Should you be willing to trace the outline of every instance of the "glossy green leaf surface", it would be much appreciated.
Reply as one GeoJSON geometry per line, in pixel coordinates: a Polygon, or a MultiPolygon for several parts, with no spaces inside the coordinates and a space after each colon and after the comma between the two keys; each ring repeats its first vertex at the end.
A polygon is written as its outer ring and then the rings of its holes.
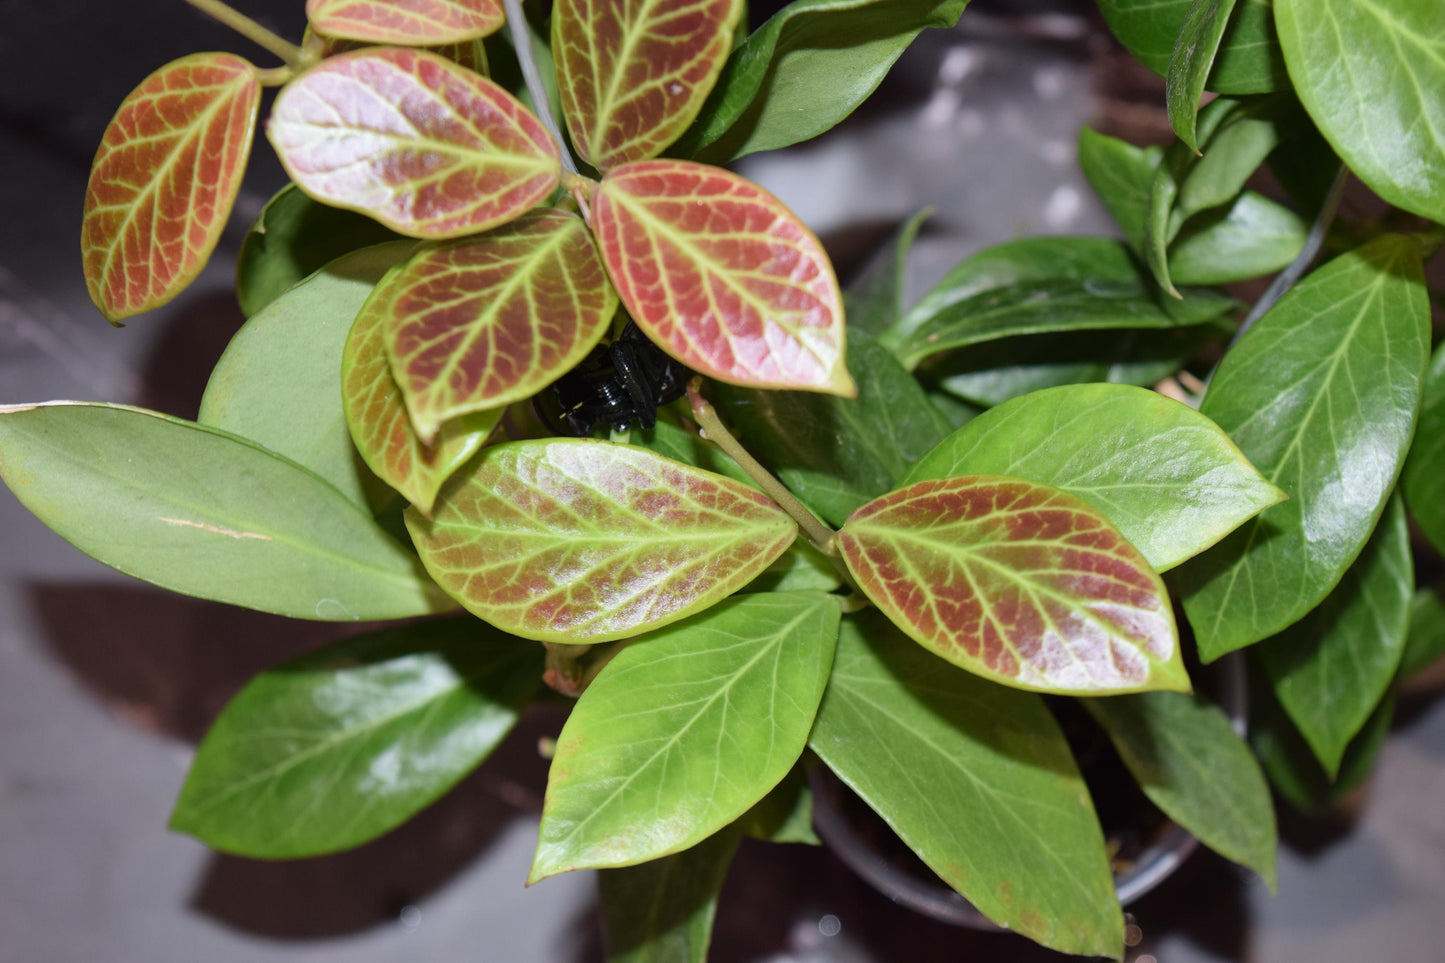
{"type": "Polygon", "coordinates": [[[736,429],[750,453],[764,461],[807,505],[832,524],[839,525],[864,502],[889,490],[917,459],[945,437],[950,425],[926,397],[916,381],[884,347],[862,333],[851,332],[848,367],[859,390],[857,398],[845,399],[811,393],[763,391],[711,387],[708,392],[727,421],[736,429]]]}
{"type": "Polygon", "coordinates": [[[200,53],[180,58],[155,71],[127,96],[106,129],[92,165],[86,193],[81,242],[84,275],[91,300],[113,323],[168,302],[198,276],[218,243],[239,190],[252,143],[260,95],[255,68],[246,60],[226,53],[200,53]]]}
{"type": "Polygon", "coordinates": [[[1155,172],[1159,168],[1164,150],[1156,145],[1142,148],[1085,127],[1080,132],[1078,142],[1079,165],[1086,178],[1120,228],[1125,238],[1135,250],[1142,251],[1150,189],[1155,172]]]}
{"type": "Polygon", "coordinates": [[[312,27],[326,36],[370,43],[415,46],[450,44],[486,36],[498,30],[506,21],[502,0],[307,0],[306,15],[312,27]]]}
{"type": "Polygon", "coordinates": [[[794,521],[756,489],[631,446],[586,439],[515,442],[491,448],[446,491],[431,520],[408,511],[407,526],[427,568],[442,587],[476,615],[509,632],[529,638],[569,643],[597,642],[628,637],[702,611],[743,587],[782,554],[797,535],[794,521]]]}
{"type": "Polygon", "coordinates": [[[500,419],[501,408],[472,413],[445,423],[429,445],[421,440],[408,416],[403,395],[394,378],[386,349],[386,327],[391,317],[390,305],[399,289],[403,266],[398,265],[377,285],[360,310],[347,335],[338,364],[340,385],[338,393],[346,429],[365,465],[424,514],[430,514],[442,484],[480,449],[500,419]]]}
{"type": "Polygon", "coordinates": [[[326,482],[292,462],[233,435],[143,410],[110,405],[61,402],[0,408],[0,474],[21,502],[57,533],[86,554],[122,572],[176,592],[298,618],[337,621],[401,618],[452,607],[422,571],[415,557],[376,526],[371,517],[326,482]]]}
{"type": "Polygon", "coordinates": [[[249,439],[300,464],[325,479],[357,505],[370,510],[378,485],[359,462],[343,416],[340,374],[342,351],[353,320],[382,274],[409,254],[415,242],[403,241],[369,248],[341,257],[271,303],[242,327],[212,370],[197,421],[249,439]]]}
{"type": "Polygon", "coordinates": [[[1112,743],[1146,795],[1163,812],[1221,855],[1251,868],[1274,890],[1276,878],[1277,831],[1268,785],[1247,744],[1234,731],[1226,714],[1198,696],[1167,691],[1082,700],[1082,704],[1106,730],[1112,743]]]}
{"type": "Polygon", "coordinates": [[[1186,12],[1184,20],[1173,47],[1165,74],[1167,107],[1172,127],[1180,139],[1191,148],[1197,150],[1196,125],[1200,99],[1237,0],[1193,0],[1186,12]]]}
{"type": "Polygon", "coordinates": [[[967,0],[793,0],[754,32],[729,57],[712,95],[707,100],[695,124],[673,148],[676,154],[722,163],[757,151],[777,149],[812,138],[841,122],[876,89],[895,61],[924,28],[952,28],[967,5],[967,0]]]}
{"type": "Polygon", "coordinates": [[[1059,387],[1017,398],[974,419],[919,461],[904,478],[904,483],[978,473],[1014,476],[1050,485],[1082,498],[1104,513],[1156,570],[1165,570],[1206,549],[1260,511],[1282,500],[1283,494],[1259,474],[1218,426],[1191,408],[1150,391],[1131,386],[1098,384],[1059,387]]]}
{"type": "Polygon", "coordinates": [[[200,745],[171,818],[171,827],[198,837],[213,849],[257,858],[290,859],[350,849],[395,828],[442,795],[486,758],[512,729],[520,710],[538,685],[543,661],[540,647],[503,635],[468,617],[420,623],[334,643],[255,677],[225,708],[200,745]]]}
{"type": "Polygon", "coordinates": [[[1414,441],[1407,458],[1402,479],[1403,488],[1410,514],[1437,550],[1445,554],[1445,344],[1436,349],[1427,372],[1419,421],[1414,441]]]}
{"type": "Polygon", "coordinates": [[[1061,952],[1121,958],[1123,946],[1123,922],[1101,833],[1087,790],[1062,733],[1039,697],[995,685],[956,671],[911,643],[875,611],[866,611],[843,620],[833,671],[809,744],[835,774],[870,805],[925,863],[992,920],[1061,952]]]}
{"type": "Polygon", "coordinates": [[[972,475],[916,482],[873,501],[853,514],[833,539],[848,568],[867,597],[911,638],[950,662],[1004,685],[1057,693],[1096,694],[1157,689],[1189,690],[1170,603],[1160,578],[1101,512],[1072,494],[1040,484],[1002,476],[972,475]]]}
{"type": "Polygon", "coordinates": [[[842,583],[841,575],[829,559],[805,540],[800,539],[745,588],[745,592],[812,590],[830,592],[838,588],[842,583]]]}
{"type": "Polygon", "coordinates": [[[1229,283],[1279,271],[1291,263],[1302,249],[1308,232],[1308,225],[1292,211],[1252,191],[1245,191],[1228,207],[1198,216],[1187,222],[1169,246],[1168,257],[1171,278],[1179,284],[1213,285],[1229,283]]]}
{"type": "Polygon", "coordinates": [[[1445,653],[1445,601],[1438,587],[1421,590],[1415,594],[1411,602],[1408,632],[1398,671],[1400,677],[1404,678],[1429,666],[1445,653]]]}
{"type": "Polygon", "coordinates": [[[850,327],[876,335],[896,325],[904,314],[903,285],[908,256],[918,232],[932,213],[931,209],[924,209],[903,222],[896,233],[872,257],[865,268],[844,291],[845,313],[850,327]]]}
{"type": "Polygon", "coordinates": [[[1348,744],[1363,726],[1393,680],[1406,642],[1414,580],[1408,526],[1399,498],[1394,498],[1371,538],[1333,592],[1319,606],[1286,630],[1257,646],[1257,662],[1272,685],[1277,698],[1331,778],[1337,772],[1348,744]]]}
{"type": "MultiPolygon", "coordinates": [[[[1275,29],[1272,0],[1240,0],[1225,30],[1205,86],[1208,90],[1232,94],[1260,93],[1286,87],[1288,80],[1275,29]]],[[[1193,0],[1098,0],[1099,7],[1114,35],[1150,69],[1162,75],[1166,74],[1178,38],[1193,0]]]]}
{"type": "Polygon", "coordinates": [[[1200,410],[1225,430],[1265,478],[1291,496],[1240,527],[1214,550],[1177,572],[1184,604],[1205,662],[1276,633],[1318,605],[1337,583],[1376,526],[1414,431],[1429,342],[1429,319],[1418,242],[1403,236],[1385,236],[1319,267],[1281,299],[1223,358],[1200,410]]]}
{"type": "Polygon", "coordinates": [[[735,824],[751,837],[774,843],[793,843],[817,846],[822,845],[812,826],[813,794],[808,779],[809,757],[805,756],[776,787],[735,824]]]}
{"type": "Polygon", "coordinates": [[[549,209],[534,212],[484,235],[421,252],[404,266],[375,310],[385,315],[386,350],[413,425],[424,442],[430,444],[446,420],[473,412],[499,408],[531,396],[575,366],[603,336],[618,302],[584,221],[575,214],[549,209]]]}
{"type": "Polygon", "coordinates": [[[290,288],[344,254],[399,238],[396,233],[363,215],[317,203],[292,184],[288,184],[269,200],[243,241],[237,263],[237,297],[243,314],[250,319],[290,288]]]}
{"type": "Polygon", "coordinates": [[[635,866],[599,871],[598,882],[609,963],[705,963],[720,890],[742,834],[730,826],[689,849],[635,866]]]}
{"type": "Polygon", "coordinates": [[[715,83],[732,46],[733,25],[737,22],[744,0],[557,0],[552,13],[552,46],[567,127],[581,157],[600,170],[656,156],[691,125],[715,83]]]}
{"type": "Polygon", "coordinates": [[[266,131],[292,180],[311,196],[330,205],[361,211],[405,236],[444,238],[479,232],[517,218],[552,193],[560,176],[559,148],[534,115],[498,85],[435,54],[404,48],[370,48],[329,58],[287,85],[277,97],[266,131]]]}
{"type": "Polygon", "coordinates": [[[636,429],[629,432],[628,443],[646,448],[668,458],[722,475],[756,488],[757,484],[733,459],[714,445],[700,437],[699,432],[685,429],[669,421],[659,419],[653,429],[636,429]]]}
{"type": "Polygon", "coordinates": [[[630,866],[691,847],[741,816],[786,776],[803,751],[831,667],[841,613],[837,598],[814,592],[747,595],[731,599],[687,621],[636,640],[616,656],[587,688],[562,730],[552,765],[530,882],[577,868],[630,866]]]}
{"type": "Polygon", "coordinates": [[[1312,119],[1350,169],[1386,201],[1436,221],[1445,222],[1445,5],[1429,0],[1276,0],[1276,22],[1290,77],[1312,119]]]}

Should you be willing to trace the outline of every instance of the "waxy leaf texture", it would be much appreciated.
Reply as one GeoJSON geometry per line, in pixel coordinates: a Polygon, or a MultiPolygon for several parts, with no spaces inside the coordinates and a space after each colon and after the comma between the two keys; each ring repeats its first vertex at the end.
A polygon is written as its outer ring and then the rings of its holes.
{"type": "Polygon", "coordinates": [[[289,174],[302,190],[327,204],[362,211],[401,233],[417,237],[444,238],[479,232],[515,219],[546,198],[557,185],[560,171],[559,147],[533,114],[500,86],[437,55],[423,51],[398,48],[371,48],[330,58],[286,86],[277,98],[266,132],[289,174]]]}
{"type": "Polygon", "coordinates": [[[655,156],[684,132],[699,112],[728,55],[742,0],[557,0],[552,14],[552,47],[558,75],[558,87],[569,130],[580,155],[599,170],[655,156]]]}
{"type": "Polygon", "coordinates": [[[585,439],[517,442],[488,449],[471,472],[449,487],[430,521],[409,511],[406,524],[429,572],[464,607],[496,626],[527,638],[577,644],[619,639],[667,624],[707,608],[746,585],[783,553],[797,535],[791,518],[757,490],[732,480],[673,461],[641,448],[585,439]]]}
{"type": "Polygon", "coordinates": [[[1097,694],[1158,689],[1189,690],[1170,604],[1159,576],[1099,511],[1075,496],[1047,486],[1001,476],[978,475],[917,482],[870,502],[852,515],[834,541],[864,593],[904,632],[943,658],[979,675],[1019,688],[1060,693],[1097,694]]]}
{"type": "Polygon", "coordinates": [[[450,44],[490,35],[506,23],[502,0],[307,0],[306,9],[307,19],[317,31],[329,37],[370,43],[415,46],[450,44]]]}
{"type": "Polygon", "coordinates": [[[593,200],[593,224],[606,266],[630,315],[656,344],[697,372],[727,383],[756,387],[803,389],[852,397],[857,392],[844,364],[844,324],[841,294],[831,264],[817,239],[781,202],[756,185],[725,170],[684,161],[658,160],[627,164],[607,174],[593,200]]]}
{"type": "Polygon", "coordinates": [[[260,94],[255,68],[244,59],[225,53],[201,53],[181,58],[159,69],[128,95],[106,130],[92,166],[86,196],[82,232],[83,270],[91,300],[113,323],[168,302],[198,275],[216,246],[236,198],[252,142],[260,94]]]}
{"type": "MultiPolygon", "coordinates": [[[[1275,29],[1273,0],[1239,0],[1215,53],[1205,89],[1221,93],[1241,94],[1266,92],[1286,87],[1289,82],[1275,29]]],[[[1099,0],[1099,8],[1112,32],[1135,56],[1156,73],[1165,74],[1188,13],[1198,0],[1099,0]]]]}
{"type": "Polygon", "coordinates": [[[471,412],[499,408],[532,395],[576,365],[602,337],[618,302],[583,219],[561,210],[537,211],[492,232],[421,253],[409,261],[390,286],[384,298],[386,349],[413,423],[424,442],[430,443],[446,419],[471,412]]]}
{"type": "Polygon", "coordinates": [[[501,409],[473,413],[445,424],[429,445],[421,441],[409,420],[401,390],[395,382],[385,348],[385,327],[402,269],[400,265],[382,279],[356,317],[343,348],[340,371],[342,407],[351,438],[368,467],[420,511],[429,515],[442,484],[480,448],[500,419],[501,409]]]}

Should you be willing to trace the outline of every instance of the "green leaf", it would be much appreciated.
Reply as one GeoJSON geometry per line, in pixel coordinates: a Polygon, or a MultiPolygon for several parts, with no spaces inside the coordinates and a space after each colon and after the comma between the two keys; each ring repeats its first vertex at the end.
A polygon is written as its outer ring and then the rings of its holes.
{"type": "Polygon", "coordinates": [[[919,230],[932,213],[932,209],[923,209],[901,224],[896,233],[873,255],[868,264],[844,292],[845,315],[850,326],[876,336],[898,323],[903,314],[903,285],[908,257],[919,230]]]}
{"type": "Polygon", "coordinates": [[[1408,632],[1398,671],[1399,677],[1405,678],[1429,666],[1445,652],[1445,601],[1438,586],[1421,590],[1415,594],[1411,604],[1408,632]]]}
{"type": "Polygon", "coordinates": [[[979,416],[935,448],[905,476],[904,483],[974,473],[1009,475],[1050,485],[1076,495],[1100,510],[1157,570],[1165,570],[1206,549],[1260,511],[1278,502],[1284,495],[1258,473],[1217,425],[1187,406],[1135,386],[1081,385],[1051,389],[1020,397],[979,416]]]}
{"type": "Polygon", "coordinates": [[[1050,693],[1095,694],[1163,689],[1189,691],[1171,606],[1159,576],[1103,515],[1074,495],[1036,483],[989,474],[920,481],[870,502],[852,515],[833,541],[863,593],[909,636],[947,661],[1005,685],[1050,693]]]}
{"type": "Polygon", "coordinates": [[[832,661],[841,610],[835,597],[814,592],[742,595],[674,627],[654,632],[623,649],[591,684],[576,705],[560,736],[550,774],[536,854],[528,882],[575,869],[632,865],[689,848],[744,814],[786,776],[804,749],[832,661]]]}
{"type": "Polygon", "coordinates": [[[967,0],[795,0],[772,17],[733,52],[695,124],[673,148],[674,154],[723,163],[753,152],[784,147],[814,137],[839,123],[871,94],[900,55],[925,27],[952,28],[967,5],[967,0]]]}
{"type": "Polygon", "coordinates": [[[1039,696],[1004,688],[953,670],[906,639],[877,612],[866,611],[843,620],[834,668],[809,744],[835,774],[875,810],[931,869],[994,921],[1061,952],[1122,958],[1123,922],[1101,833],[1088,793],[1062,734],[1039,696]]]}
{"type": "Polygon", "coordinates": [[[1172,126],[1179,138],[1197,152],[1196,125],[1199,103],[1229,20],[1235,6],[1235,0],[1193,0],[1186,12],[1183,24],[1174,44],[1166,72],[1166,95],[1168,112],[1172,126]]]}
{"type": "Polygon", "coordinates": [[[1120,228],[1125,238],[1135,250],[1142,252],[1146,217],[1152,180],[1161,163],[1164,151],[1158,146],[1136,147],[1122,140],[1098,133],[1087,127],[1080,130],[1078,143],[1079,163],[1086,178],[1120,228]]]}
{"type": "Polygon", "coordinates": [[[415,46],[449,44],[486,36],[498,30],[506,22],[502,0],[307,0],[306,13],[311,26],[319,32],[328,36],[376,44],[415,46]]]}
{"type": "Polygon", "coordinates": [[[784,552],[797,535],[796,523],[758,490],[632,446],[588,439],[519,441],[489,448],[445,490],[431,519],[409,510],[406,525],[428,569],[445,590],[475,614],[502,629],[527,638],[573,644],[615,640],[670,623],[706,609],[746,585],[784,552]]]}
{"type": "Polygon", "coordinates": [[[1333,588],[1364,545],[1385,506],[1413,434],[1429,340],[1429,313],[1417,240],[1386,235],[1317,269],[1276,304],[1222,360],[1200,410],[1225,430],[1254,465],[1290,498],[1252,519],[1212,551],[1178,572],[1184,604],[1205,662],[1279,632],[1319,604],[1333,588]]]}
{"type": "Polygon", "coordinates": [[[736,823],[748,836],[772,843],[794,843],[817,846],[822,844],[812,827],[813,795],[806,772],[807,763],[799,763],[789,772],[788,776],[742,817],[736,823]]]}
{"type": "Polygon", "coordinates": [[[1411,516],[1437,550],[1445,554],[1445,343],[1435,351],[1426,376],[1419,423],[1403,472],[1403,490],[1411,516]]]}
{"type": "Polygon", "coordinates": [[[1285,59],[1298,96],[1322,133],[1360,179],[1390,203],[1436,221],[1445,222],[1445,72],[1445,5],[1429,0],[1276,0],[1276,20],[1285,59]]]}
{"type": "Polygon", "coordinates": [[[1247,744],[1235,733],[1226,714],[1196,695],[1166,692],[1080,700],[1108,734],[1114,746],[1148,798],[1166,814],[1215,851],[1256,871],[1273,892],[1276,885],[1277,828],[1267,783],[1247,744]]]}
{"type": "Polygon", "coordinates": [[[829,559],[805,540],[798,540],[760,575],[745,587],[745,592],[763,592],[812,590],[830,592],[838,588],[842,583],[839,571],[829,559]]]}
{"type": "Polygon", "coordinates": [[[720,890],[742,834],[729,826],[690,849],[634,866],[599,871],[598,880],[609,963],[705,963],[720,890]]]}
{"type": "Polygon", "coordinates": [[[311,199],[292,184],[288,184],[269,200],[243,240],[237,262],[237,296],[243,314],[250,319],[288,289],[344,254],[398,238],[397,234],[368,217],[349,211],[327,206],[311,199]]]}
{"type": "Polygon", "coordinates": [[[90,556],[122,572],[176,592],[298,618],[341,621],[399,618],[449,608],[449,603],[425,575],[415,557],[376,526],[371,517],[324,481],[292,462],[236,436],[141,409],[97,404],[57,402],[0,408],[0,474],[24,505],[57,533],[90,556]]]}
{"type": "Polygon", "coordinates": [[[1167,253],[1171,278],[1181,284],[1212,285],[1229,283],[1279,271],[1291,263],[1302,249],[1308,232],[1308,225],[1292,211],[1252,191],[1240,193],[1231,206],[1204,213],[1190,219],[1171,243],[1167,253]]]}
{"type": "Polygon", "coordinates": [[[849,335],[848,366],[859,392],[856,399],[844,399],[812,393],[745,390],[716,386],[708,390],[725,418],[738,428],[744,447],[763,461],[820,516],[836,526],[867,500],[889,490],[915,460],[945,436],[950,425],[932,405],[914,379],[885,348],[856,330],[849,335]]]}
{"type": "Polygon", "coordinates": [[[1258,660],[1277,698],[1331,778],[1337,773],[1349,741],[1357,734],[1394,679],[1406,641],[1414,579],[1407,521],[1399,498],[1393,499],[1372,537],[1333,592],[1314,610],[1282,633],[1258,645],[1258,660]]]}
{"type": "Polygon", "coordinates": [[[631,429],[628,434],[628,443],[648,449],[673,460],[725,476],[755,488],[757,484],[730,456],[700,436],[699,432],[688,430],[660,417],[653,429],[631,429]]]}
{"type": "Polygon", "coordinates": [[[520,710],[538,685],[543,661],[540,647],[505,636],[468,617],[414,624],[336,643],[258,675],[229,703],[201,743],[171,818],[171,827],[195,836],[214,849],[261,859],[293,859],[350,849],[391,830],[434,801],[484,760],[512,729],[520,710]]]}
{"type": "MultiPolygon", "coordinates": [[[[1222,38],[1205,87],[1218,93],[1237,94],[1262,93],[1286,87],[1289,82],[1276,34],[1271,0],[1240,0],[1222,38]]],[[[1178,38],[1193,0],[1099,0],[1099,7],[1114,35],[1150,69],[1161,75],[1166,74],[1178,38]]]]}
{"type": "Polygon", "coordinates": [[[198,422],[251,440],[302,465],[329,482],[354,503],[370,511],[390,496],[359,460],[348,433],[342,403],[340,372],[343,346],[355,317],[381,275],[412,252],[414,242],[401,240],[344,255],[275,300],[242,327],[213,369],[200,406],[198,422]]]}

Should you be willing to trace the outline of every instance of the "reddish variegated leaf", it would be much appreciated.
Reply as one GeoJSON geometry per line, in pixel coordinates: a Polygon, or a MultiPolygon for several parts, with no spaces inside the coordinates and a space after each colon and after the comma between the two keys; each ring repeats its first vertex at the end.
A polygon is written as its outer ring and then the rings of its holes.
{"type": "Polygon", "coordinates": [[[181,58],[154,72],[125,99],[104,135],[92,167],[86,197],[82,236],[83,270],[92,301],[113,322],[167,303],[197,276],[213,252],[234,203],[250,151],[261,88],[252,64],[225,53],[202,53],[181,58]]]}
{"type": "Polygon", "coordinates": [[[758,186],[726,170],[684,161],[658,160],[627,164],[607,174],[593,199],[593,224],[605,264],[628,311],[654,342],[690,368],[715,379],[742,386],[810,390],[853,398],[857,392],[844,364],[844,323],[841,297],[831,263],[816,238],[782,203],[758,186]]]}
{"type": "Polygon", "coordinates": [[[286,86],[277,98],[267,133],[289,174],[303,191],[327,204],[362,211],[405,235],[442,239],[478,232],[514,219],[549,196],[560,177],[559,148],[534,115],[498,85],[435,54],[403,48],[369,48],[327,59],[286,86]]]}
{"type": "Polygon", "coordinates": [[[419,440],[408,418],[401,393],[392,376],[384,344],[384,330],[403,266],[397,265],[384,276],[354,321],[343,352],[341,373],[343,410],[353,440],[367,466],[426,515],[430,513],[442,483],[480,448],[500,417],[501,409],[476,413],[445,424],[430,447],[419,440]]]}
{"type": "MultiPolygon", "coordinates": [[[[489,64],[483,39],[476,39],[434,46],[425,49],[483,76],[489,75],[489,64]]],[[[322,59],[372,46],[362,42],[315,35],[308,31],[304,45],[315,43],[322,59]]]]}
{"type": "Polygon", "coordinates": [[[309,22],[317,31],[330,37],[373,43],[418,46],[447,44],[488,36],[506,23],[502,0],[307,0],[306,11],[309,22]]]}
{"type": "Polygon", "coordinates": [[[729,52],[742,0],[557,0],[552,14],[552,47],[557,69],[559,94],[573,141],[581,155],[600,170],[655,156],[680,136],[694,120],[715,83],[729,52]]]}
{"type": "Polygon", "coordinates": [[[582,218],[557,209],[534,212],[498,230],[421,253],[406,264],[386,302],[386,348],[415,429],[429,443],[443,422],[462,413],[499,408],[532,395],[576,365],[602,337],[618,302],[582,218]]]}
{"type": "Polygon", "coordinates": [[[452,481],[430,520],[409,511],[406,523],[428,572],[465,608],[497,627],[527,638],[568,643],[589,643],[624,638],[704,610],[744,586],[787,549],[797,534],[794,521],[764,495],[742,483],[673,461],[641,448],[588,439],[513,442],[485,450],[469,474],[452,481]]]}
{"type": "Polygon", "coordinates": [[[977,475],[919,482],[883,496],[856,510],[836,537],[836,544],[863,591],[899,627],[930,650],[969,671],[1017,688],[1061,693],[1099,694],[1161,689],[1189,691],[1170,602],[1159,576],[1103,515],[1078,497],[1051,487],[1002,476],[977,475]]]}

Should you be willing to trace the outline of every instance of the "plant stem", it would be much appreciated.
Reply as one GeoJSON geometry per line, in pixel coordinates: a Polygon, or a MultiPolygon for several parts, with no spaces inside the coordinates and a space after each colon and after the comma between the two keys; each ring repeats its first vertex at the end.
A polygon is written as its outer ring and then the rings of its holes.
{"type": "Polygon", "coordinates": [[[189,4],[234,30],[278,57],[293,69],[304,69],[311,61],[302,48],[285,40],[254,20],[235,10],[220,0],[185,0],[189,4]]]}
{"type": "Polygon", "coordinates": [[[533,111],[558,144],[564,170],[571,174],[578,174],[578,168],[568,149],[557,122],[551,111],[550,104],[532,48],[530,31],[521,6],[521,0],[503,0],[508,27],[521,71],[532,102],[533,111]]]}
{"type": "Polygon", "coordinates": [[[816,548],[833,558],[837,553],[832,540],[835,532],[820,520],[775,477],[749,454],[722,423],[712,405],[700,395],[702,376],[694,376],[688,384],[687,391],[694,417],[701,429],[702,437],[717,446],[734,459],[764,491],[773,500],[794,519],[816,548]]]}

